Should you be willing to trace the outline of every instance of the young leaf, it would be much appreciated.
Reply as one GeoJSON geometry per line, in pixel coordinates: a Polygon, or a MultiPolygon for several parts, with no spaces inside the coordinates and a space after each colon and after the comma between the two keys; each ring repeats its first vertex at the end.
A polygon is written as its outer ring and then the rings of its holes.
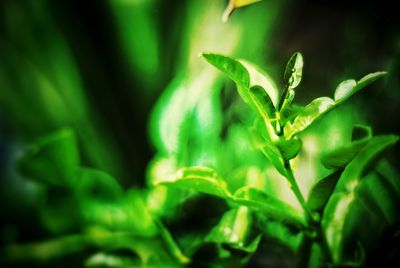
{"type": "Polygon", "coordinates": [[[285,113],[285,109],[286,111],[291,105],[295,95],[295,91],[293,89],[289,89],[287,92],[287,96],[286,94],[285,99],[283,102],[279,112],[281,113],[285,113]]]}
{"type": "Polygon", "coordinates": [[[253,209],[259,210],[267,214],[268,217],[275,220],[282,221],[297,227],[301,229],[304,225],[304,221],[302,215],[296,210],[289,205],[273,197],[258,189],[250,187],[242,187],[235,192],[233,200],[236,203],[242,206],[246,206],[253,209]]]}
{"type": "Polygon", "coordinates": [[[271,99],[265,90],[260,86],[257,85],[250,88],[250,93],[253,100],[260,114],[266,122],[269,122],[270,120],[275,118],[275,108],[273,104],[271,99]]]}
{"type": "Polygon", "coordinates": [[[295,158],[300,151],[301,147],[301,142],[296,138],[295,138],[288,140],[284,140],[280,141],[277,143],[277,147],[278,147],[284,160],[289,160],[295,158]]]}
{"type": "Polygon", "coordinates": [[[220,178],[216,172],[212,169],[204,167],[186,167],[188,168],[183,168],[177,171],[176,176],[171,180],[160,181],[159,184],[170,186],[175,186],[194,190],[203,193],[217,196],[223,198],[229,198],[231,195],[227,188],[226,182],[220,178]]]}
{"type": "Polygon", "coordinates": [[[300,84],[302,76],[302,71],[304,64],[302,55],[298,52],[297,52],[292,55],[292,56],[288,62],[285,71],[284,76],[284,80],[288,87],[288,89],[293,89],[297,87],[300,84]]]}
{"type": "Polygon", "coordinates": [[[339,85],[336,89],[334,94],[334,98],[335,102],[339,103],[344,101],[346,100],[351,96],[371,83],[382,77],[386,75],[386,72],[374,72],[376,73],[371,73],[365,76],[358,81],[352,80],[348,80],[344,81],[341,83],[339,85]]]}
{"type": "Polygon", "coordinates": [[[73,184],[75,170],[79,165],[80,160],[77,142],[74,132],[70,129],[63,129],[61,130],[39,139],[36,143],[30,146],[25,153],[19,160],[17,164],[20,171],[26,177],[53,185],[64,186],[69,186],[73,184]]]}
{"type": "Polygon", "coordinates": [[[271,77],[266,73],[264,72],[262,68],[251,62],[241,59],[239,59],[239,62],[246,68],[249,73],[250,79],[250,87],[255,86],[261,86],[267,93],[275,107],[277,107],[279,101],[279,97],[280,93],[271,77]]]}
{"type": "Polygon", "coordinates": [[[329,98],[325,97],[318,98],[314,100],[309,104],[305,107],[304,111],[297,116],[292,125],[289,124],[285,125],[285,136],[290,139],[292,136],[301,132],[311,125],[316,119],[330,110],[336,107],[358,91],[374,81],[382,77],[387,73],[383,72],[377,72],[367,75],[358,81],[354,87],[354,80],[348,80],[341,83],[337,88],[335,94],[335,101],[329,98]]]}
{"type": "Polygon", "coordinates": [[[253,105],[251,97],[249,92],[250,82],[250,77],[248,72],[246,68],[238,61],[234,59],[219,54],[209,53],[203,53],[202,56],[211,64],[218,69],[224,73],[232,80],[236,83],[239,94],[244,101],[251,106],[253,105]]]}
{"type": "Polygon", "coordinates": [[[307,128],[317,119],[329,109],[334,105],[334,101],[327,97],[319,97],[321,98],[314,99],[311,103],[307,105],[304,109],[294,120],[293,124],[289,125],[289,124],[285,125],[285,135],[287,139],[290,139],[292,136],[301,132],[307,128]]]}
{"type": "Polygon", "coordinates": [[[345,97],[350,94],[354,87],[355,88],[357,86],[357,82],[353,79],[349,79],[349,80],[342,81],[337,87],[335,90],[334,96],[334,100],[337,101],[345,97]]]}
{"type": "Polygon", "coordinates": [[[339,179],[341,172],[342,171],[337,171],[330,174],[317,182],[312,188],[310,192],[307,204],[310,210],[318,211],[322,211],[324,208],[339,179]]]}

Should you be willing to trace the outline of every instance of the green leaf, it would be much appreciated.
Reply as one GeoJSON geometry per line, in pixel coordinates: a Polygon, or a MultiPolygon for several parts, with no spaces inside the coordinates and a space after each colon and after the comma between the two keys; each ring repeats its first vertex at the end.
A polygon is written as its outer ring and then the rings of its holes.
{"type": "Polygon", "coordinates": [[[302,55],[298,52],[297,52],[292,55],[292,56],[288,62],[285,71],[284,76],[284,80],[288,87],[288,89],[293,89],[297,87],[300,83],[302,78],[302,72],[304,64],[302,55]]]}
{"type": "Polygon", "coordinates": [[[354,87],[354,80],[347,80],[341,83],[337,88],[335,92],[335,101],[329,98],[325,97],[318,98],[314,100],[309,104],[305,108],[294,120],[293,124],[287,123],[285,126],[285,136],[289,138],[303,131],[307,128],[317,119],[322,115],[326,113],[345,101],[351,96],[369,84],[378,79],[386,74],[385,72],[378,72],[367,75],[358,81],[354,87]]]}
{"type": "Polygon", "coordinates": [[[282,107],[281,107],[279,112],[284,114],[286,110],[288,110],[292,103],[295,95],[295,91],[293,89],[289,89],[286,94],[285,99],[283,102],[282,107]]]}
{"type": "Polygon", "coordinates": [[[275,109],[274,104],[273,104],[271,99],[265,90],[260,86],[257,85],[250,88],[250,93],[253,100],[260,114],[266,122],[268,122],[275,118],[275,109]]]}
{"type": "Polygon", "coordinates": [[[398,141],[399,137],[395,135],[383,135],[371,138],[368,143],[357,155],[351,163],[347,166],[342,175],[337,186],[340,191],[350,192],[356,187],[357,183],[373,164],[376,164],[377,159],[384,151],[386,149],[393,145],[398,141]]]}
{"type": "Polygon", "coordinates": [[[206,242],[211,242],[229,244],[237,248],[242,249],[246,243],[246,240],[250,230],[251,219],[250,214],[248,208],[244,206],[240,206],[240,207],[232,209],[225,213],[220,221],[210,232],[205,239],[206,242]]]}
{"type": "Polygon", "coordinates": [[[79,166],[80,161],[77,141],[74,132],[70,129],[63,129],[42,138],[28,148],[23,156],[18,161],[17,165],[22,175],[32,179],[53,185],[64,186],[71,186],[74,182],[75,169],[79,166]]]}
{"type": "Polygon", "coordinates": [[[352,90],[357,86],[357,82],[353,79],[349,79],[349,80],[342,81],[337,87],[335,90],[334,96],[334,100],[337,101],[343,98],[344,98],[350,94],[351,94],[352,90]]]}
{"type": "Polygon", "coordinates": [[[262,136],[258,133],[257,129],[252,129],[253,138],[254,138],[255,145],[266,157],[277,170],[278,172],[284,176],[286,176],[286,170],[284,166],[283,158],[277,146],[271,141],[267,138],[261,137],[262,136]]]}
{"type": "Polygon", "coordinates": [[[248,208],[259,210],[266,214],[269,218],[287,223],[296,227],[301,228],[304,226],[304,220],[301,214],[295,209],[289,205],[273,197],[258,189],[246,186],[241,188],[236,191],[233,197],[233,201],[239,205],[250,207],[248,208]]]}
{"type": "Polygon", "coordinates": [[[354,79],[344,81],[338,85],[338,86],[335,91],[334,95],[334,99],[336,103],[342,102],[346,100],[351,96],[371,83],[382,77],[386,75],[386,72],[374,72],[376,73],[371,73],[365,76],[358,81],[352,80],[354,79]]]}
{"type": "Polygon", "coordinates": [[[321,162],[326,168],[331,169],[338,169],[343,168],[354,159],[359,152],[365,147],[368,142],[368,139],[364,139],[362,140],[356,141],[351,143],[351,144],[338,148],[326,154],[321,157],[321,162]]]}
{"type": "Polygon", "coordinates": [[[292,159],[296,157],[300,151],[302,143],[296,138],[292,138],[294,139],[286,140],[281,140],[276,144],[279,149],[284,160],[288,160],[292,159]]]}
{"type": "Polygon", "coordinates": [[[175,177],[171,179],[159,182],[159,184],[170,186],[174,186],[179,187],[190,189],[203,193],[217,196],[223,198],[229,198],[231,194],[229,192],[225,181],[221,179],[215,170],[205,167],[189,167],[178,170],[175,177]]]}
{"type": "Polygon", "coordinates": [[[360,152],[369,141],[372,137],[372,133],[371,128],[359,125],[357,125],[353,128],[352,137],[352,142],[349,144],[342,147],[336,149],[326,154],[321,157],[321,161],[324,166],[329,169],[337,169],[344,168],[349,162],[353,160],[356,155],[360,152]]]}
{"type": "Polygon", "coordinates": [[[279,113],[281,126],[282,125],[283,127],[288,122],[293,122],[296,117],[300,114],[302,113],[305,108],[305,107],[299,105],[293,104],[292,104],[289,106],[284,105],[279,113]]]}
{"type": "Polygon", "coordinates": [[[303,109],[295,119],[294,118],[293,124],[286,124],[284,131],[286,138],[289,139],[293,136],[303,131],[307,128],[317,119],[323,114],[327,111],[335,104],[333,100],[327,97],[321,97],[316,99],[315,99],[303,109]]]}
{"type": "MultiPolygon", "coordinates": [[[[397,205],[400,200],[400,195],[397,193],[393,193],[393,187],[386,178],[377,176],[375,172],[372,172],[364,176],[355,189],[350,193],[339,192],[335,191],[328,203],[325,209],[322,222],[331,250],[335,264],[351,263],[358,259],[362,262],[362,258],[357,257],[360,246],[369,250],[375,248],[377,243],[381,238],[382,232],[397,221],[399,214],[397,205]]],[[[399,180],[396,186],[400,186],[399,180]]]]}
{"type": "Polygon", "coordinates": [[[223,55],[211,53],[203,53],[202,56],[211,64],[218,69],[224,73],[232,80],[236,83],[239,94],[244,101],[251,106],[253,105],[252,99],[249,92],[250,82],[250,78],[249,73],[245,67],[238,61],[229,57],[223,55]]]}
{"type": "Polygon", "coordinates": [[[167,228],[159,221],[155,221],[160,231],[160,233],[172,256],[174,256],[177,261],[182,264],[186,264],[190,262],[190,259],[186,256],[185,256],[180,248],[167,228]]]}
{"type": "Polygon", "coordinates": [[[77,183],[73,186],[76,193],[78,197],[82,200],[93,200],[112,201],[116,201],[123,195],[123,191],[117,180],[110,175],[102,171],[94,169],[86,168],[79,168],[76,174],[77,178],[77,183]]]}
{"type": "Polygon", "coordinates": [[[308,200],[307,199],[307,204],[310,210],[318,211],[322,211],[323,210],[339,179],[341,172],[342,171],[337,171],[332,173],[320,180],[311,188],[308,200]]]}
{"type": "Polygon", "coordinates": [[[275,107],[277,107],[279,101],[279,97],[280,93],[271,77],[266,73],[264,72],[262,68],[251,62],[241,59],[239,59],[239,62],[246,68],[249,73],[250,79],[250,87],[255,86],[261,86],[267,93],[275,107]]]}
{"type": "Polygon", "coordinates": [[[378,163],[378,159],[386,149],[393,145],[398,141],[398,137],[393,135],[372,137],[368,143],[347,166],[342,174],[324,211],[322,222],[333,256],[334,262],[337,263],[343,262],[346,258],[344,253],[348,252],[349,246],[355,248],[358,240],[362,241],[364,245],[372,246],[374,242],[371,235],[377,236],[382,229],[392,219],[391,214],[398,210],[391,209],[390,204],[395,204],[399,199],[399,194],[392,191],[393,187],[390,180],[385,180],[371,173],[367,175],[373,166],[378,163]],[[373,193],[378,190],[383,194],[379,194],[373,193]]]}

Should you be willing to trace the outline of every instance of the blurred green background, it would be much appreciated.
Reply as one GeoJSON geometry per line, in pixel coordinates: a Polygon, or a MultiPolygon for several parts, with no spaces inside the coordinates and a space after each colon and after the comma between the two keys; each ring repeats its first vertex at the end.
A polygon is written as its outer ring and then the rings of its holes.
{"type": "MultiPolygon", "coordinates": [[[[143,189],[147,184],[149,163],[173,155],[181,139],[174,121],[184,121],[183,115],[204,99],[205,117],[198,120],[211,120],[221,127],[200,129],[199,134],[203,141],[193,136],[194,144],[185,146],[200,148],[194,160],[182,155],[175,156],[182,165],[197,164],[213,164],[213,137],[227,130],[226,121],[233,122],[244,120],[235,118],[235,113],[227,120],[219,110],[237,104],[237,95],[230,85],[198,56],[203,51],[218,52],[252,61],[260,65],[280,87],[285,63],[293,52],[300,51],[306,60],[302,84],[296,97],[301,105],[318,96],[331,95],[337,84],[344,79],[361,77],[370,72],[385,70],[389,72],[388,76],[345,105],[331,121],[339,120],[370,124],[376,133],[400,133],[397,116],[400,111],[400,20],[394,4],[377,1],[355,1],[267,0],[235,11],[227,24],[220,19],[226,4],[223,0],[120,0],[96,1],[60,0],[56,1],[36,0],[3,0],[0,4],[0,197],[1,245],[40,240],[53,236],[41,224],[37,213],[43,201],[42,189],[35,183],[25,179],[16,171],[15,162],[29,144],[44,135],[64,127],[71,127],[77,135],[82,165],[102,170],[116,178],[125,189],[132,187],[143,189]],[[178,95],[178,87],[191,89],[178,95]],[[169,101],[174,98],[179,100],[169,106],[169,101]]],[[[394,166],[399,167],[398,145],[390,157],[394,166]]],[[[382,249],[375,254],[385,254],[382,249]]]]}

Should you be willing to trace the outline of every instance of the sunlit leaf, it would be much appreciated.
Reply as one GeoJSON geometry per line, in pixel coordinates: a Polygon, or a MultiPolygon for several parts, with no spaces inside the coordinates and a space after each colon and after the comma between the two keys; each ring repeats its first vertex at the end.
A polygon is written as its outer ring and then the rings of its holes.
{"type": "Polygon", "coordinates": [[[292,125],[287,124],[288,127],[285,128],[285,136],[290,139],[293,135],[297,134],[302,131],[309,127],[312,123],[335,104],[333,100],[327,97],[322,97],[315,99],[302,110],[300,114],[296,117],[292,125]]]}
{"type": "Polygon", "coordinates": [[[30,146],[22,157],[18,162],[18,167],[20,171],[24,176],[53,185],[68,186],[72,185],[74,181],[74,173],[80,162],[79,154],[76,137],[73,131],[69,129],[63,129],[40,139],[34,144],[30,146]]]}
{"type": "Polygon", "coordinates": [[[255,64],[255,63],[240,59],[239,62],[246,68],[249,73],[250,79],[250,87],[255,86],[261,86],[267,93],[275,107],[277,107],[280,93],[277,87],[271,77],[260,67],[255,64]]]}
{"type": "Polygon", "coordinates": [[[248,72],[244,66],[238,61],[229,57],[223,55],[210,53],[203,53],[202,56],[211,64],[224,73],[232,80],[236,83],[239,94],[242,98],[247,104],[252,105],[252,100],[249,91],[250,81],[250,77],[248,72]]]}
{"type": "Polygon", "coordinates": [[[348,96],[357,85],[357,82],[353,79],[349,79],[351,80],[346,80],[340,83],[335,90],[334,96],[334,100],[337,101],[348,96]]]}
{"type": "Polygon", "coordinates": [[[217,196],[223,198],[227,198],[231,195],[227,189],[226,182],[220,178],[216,171],[212,169],[204,167],[189,167],[178,170],[175,177],[169,180],[161,181],[160,184],[170,186],[175,186],[194,190],[203,193],[217,196]]]}
{"type": "Polygon", "coordinates": [[[288,62],[285,71],[284,76],[284,80],[288,87],[288,89],[293,89],[297,87],[300,83],[302,78],[302,72],[304,64],[302,55],[298,52],[297,52],[292,55],[292,56],[288,62]]]}
{"type": "Polygon", "coordinates": [[[344,81],[341,83],[339,85],[336,89],[334,94],[334,98],[335,102],[342,102],[349,98],[351,96],[371,83],[382,77],[386,75],[386,72],[374,72],[376,73],[371,73],[365,76],[358,81],[352,80],[353,79],[344,81]]]}
{"type": "Polygon", "coordinates": [[[271,100],[271,99],[265,90],[260,86],[254,86],[250,88],[250,93],[255,104],[259,112],[259,113],[263,118],[267,122],[275,118],[275,109],[274,105],[271,100]]]}
{"type": "Polygon", "coordinates": [[[300,133],[307,128],[318,118],[330,110],[336,107],[358,91],[378,79],[382,77],[387,73],[383,72],[377,72],[365,76],[357,82],[353,80],[347,80],[341,83],[337,88],[335,92],[335,101],[329,98],[325,97],[318,98],[314,100],[309,104],[305,108],[294,120],[293,124],[289,124],[285,125],[285,135],[289,138],[296,134],[300,133]]]}
{"type": "Polygon", "coordinates": [[[283,102],[282,107],[280,107],[280,113],[285,113],[285,112],[291,105],[295,96],[295,91],[292,89],[288,89],[287,91],[287,95],[285,96],[285,100],[283,102]]]}
{"type": "Polygon", "coordinates": [[[275,220],[282,221],[291,224],[300,228],[304,224],[303,220],[302,215],[296,210],[289,205],[280,200],[273,197],[258,189],[250,187],[243,187],[236,191],[234,195],[234,202],[240,205],[247,206],[252,209],[258,210],[264,213],[269,217],[275,220]]]}

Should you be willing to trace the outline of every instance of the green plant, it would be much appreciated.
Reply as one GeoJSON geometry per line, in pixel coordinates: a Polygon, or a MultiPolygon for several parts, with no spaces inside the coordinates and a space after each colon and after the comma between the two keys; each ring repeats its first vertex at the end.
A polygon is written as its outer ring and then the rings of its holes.
{"type": "MultiPolygon", "coordinates": [[[[384,72],[371,73],[357,81],[352,79],[344,81],[336,88],[333,99],[328,97],[317,98],[304,107],[293,104],[295,92],[302,78],[303,60],[301,53],[295,53],[288,62],[284,75],[284,87],[279,99],[270,97],[275,96],[273,87],[265,88],[260,84],[253,84],[251,77],[257,69],[248,70],[240,61],[219,54],[205,53],[201,55],[210,63],[234,81],[241,97],[257,115],[251,130],[254,146],[264,154],[266,163],[271,163],[278,173],[285,178],[301,209],[296,209],[285,200],[265,192],[263,188],[253,183],[236,188],[234,192],[230,191],[229,179],[221,178],[216,170],[206,167],[185,167],[179,170],[175,176],[156,182],[157,185],[177,186],[225,199],[230,207],[221,220],[206,237],[206,241],[224,245],[247,252],[255,252],[263,234],[268,234],[271,223],[275,223],[284,229],[288,227],[300,238],[293,243],[287,234],[281,237],[298,252],[299,266],[334,265],[344,265],[357,266],[363,264],[366,247],[368,250],[384,228],[395,222],[399,215],[395,205],[398,200],[400,183],[394,175],[383,170],[390,169],[387,162],[378,160],[383,152],[398,141],[398,136],[392,135],[373,136],[370,127],[358,125],[354,126],[351,141],[344,145],[332,150],[321,158],[322,164],[329,170],[324,178],[319,179],[311,188],[309,195],[305,198],[298,184],[304,178],[295,178],[294,171],[302,146],[301,133],[311,126],[315,121],[341,104],[366,86],[385,75],[384,72]],[[255,230],[259,230],[256,236],[250,234],[255,230]],[[375,235],[367,235],[370,231],[375,235]]],[[[258,185],[263,185],[261,176],[253,173],[253,179],[262,181],[258,185]]],[[[219,257],[224,258],[224,254],[220,253],[219,257]]],[[[273,227],[278,233],[279,228],[273,227]]]]}
{"type": "MultiPolygon", "coordinates": [[[[370,250],[386,228],[397,221],[400,216],[396,204],[400,199],[400,184],[397,174],[387,160],[381,160],[382,153],[399,140],[395,135],[373,136],[371,128],[355,124],[350,140],[338,146],[325,138],[326,133],[313,133],[330,146],[319,158],[304,158],[309,148],[303,144],[304,135],[319,118],[331,111],[369,84],[386,74],[382,72],[372,73],[358,80],[346,80],[336,88],[333,99],[326,97],[317,98],[304,107],[293,103],[295,92],[302,78],[303,61],[301,53],[295,53],[287,65],[284,76],[284,87],[280,95],[272,81],[254,64],[217,54],[205,53],[203,57],[235,82],[240,96],[251,109],[245,110],[236,108],[236,113],[243,116],[240,123],[229,124],[226,137],[221,137],[222,123],[219,107],[218,90],[210,91],[211,101],[201,100],[194,110],[187,110],[178,128],[174,143],[167,139],[159,139],[159,153],[149,165],[148,188],[133,188],[125,191],[112,176],[100,170],[86,167],[80,157],[75,133],[70,129],[64,129],[42,138],[32,145],[17,162],[21,174],[38,182],[38,193],[43,201],[39,209],[41,223],[50,234],[51,240],[40,242],[9,246],[2,249],[0,263],[49,263],[63,257],[84,252],[81,262],[87,267],[180,267],[184,266],[203,267],[240,267],[247,264],[252,267],[263,266],[264,247],[273,243],[286,246],[285,255],[289,266],[308,267],[328,266],[360,266],[364,261],[366,251],[370,250]],[[305,196],[303,183],[312,168],[307,168],[305,173],[295,173],[303,161],[313,164],[322,163],[322,177],[316,180],[305,196]]],[[[167,137],[171,137],[168,129],[157,128],[167,137]]],[[[175,101],[180,98],[172,98],[167,104],[176,107],[175,101]]]]}

